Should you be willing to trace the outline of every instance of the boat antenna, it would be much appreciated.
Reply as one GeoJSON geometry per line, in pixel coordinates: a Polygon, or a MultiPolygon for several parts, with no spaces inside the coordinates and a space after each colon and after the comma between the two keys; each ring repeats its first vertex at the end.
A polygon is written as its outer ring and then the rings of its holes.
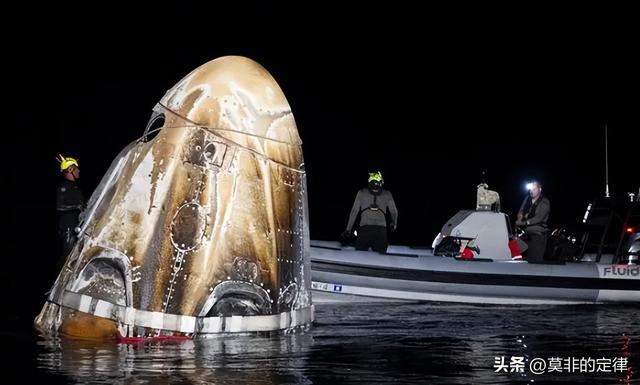
{"type": "Polygon", "coordinates": [[[605,197],[608,198],[610,197],[609,186],[609,176],[608,155],[608,131],[607,124],[605,124],[605,180],[606,184],[605,191],[605,197]]]}

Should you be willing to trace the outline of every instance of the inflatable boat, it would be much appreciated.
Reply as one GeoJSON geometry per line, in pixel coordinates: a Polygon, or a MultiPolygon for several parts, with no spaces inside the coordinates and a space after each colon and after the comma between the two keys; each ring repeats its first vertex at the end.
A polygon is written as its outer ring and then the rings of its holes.
{"type": "MultiPolygon", "coordinates": [[[[390,245],[386,253],[356,250],[351,246],[329,241],[311,241],[312,288],[319,298],[340,300],[340,296],[356,296],[360,300],[384,299],[456,302],[484,304],[561,304],[640,303],[640,266],[633,263],[631,254],[627,259],[617,258],[615,254],[605,254],[606,248],[596,248],[598,253],[588,255],[586,247],[576,247],[581,254],[579,258],[562,258],[535,263],[514,259],[508,243],[513,239],[509,218],[504,213],[479,210],[462,210],[452,217],[443,227],[434,244],[435,248],[416,248],[390,245]],[[471,258],[463,256],[465,248],[473,253],[471,258]]],[[[635,245],[638,240],[637,233],[628,240],[635,245]]]]}

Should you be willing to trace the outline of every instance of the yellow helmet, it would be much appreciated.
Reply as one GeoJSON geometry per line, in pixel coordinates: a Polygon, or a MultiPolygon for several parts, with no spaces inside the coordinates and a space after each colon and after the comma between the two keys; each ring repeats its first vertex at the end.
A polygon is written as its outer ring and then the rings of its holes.
{"type": "Polygon", "coordinates": [[[60,154],[59,154],[57,159],[60,164],[60,171],[64,171],[73,165],[79,168],[79,164],[77,160],[71,157],[65,157],[60,154]]]}
{"type": "Polygon", "coordinates": [[[374,173],[369,173],[369,175],[368,182],[370,182],[375,181],[383,183],[383,178],[381,172],[378,171],[374,173]]]}

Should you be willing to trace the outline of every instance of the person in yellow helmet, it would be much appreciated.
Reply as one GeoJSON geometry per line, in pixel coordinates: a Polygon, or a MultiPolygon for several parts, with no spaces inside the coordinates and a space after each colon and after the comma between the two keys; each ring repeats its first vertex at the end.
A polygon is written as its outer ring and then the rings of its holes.
{"type": "Polygon", "coordinates": [[[389,212],[391,219],[390,227],[392,231],[396,230],[398,213],[391,192],[382,188],[384,181],[381,172],[369,173],[368,183],[368,187],[358,191],[349,217],[347,228],[342,234],[343,238],[350,238],[353,226],[359,213],[360,219],[355,246],[357,250],[369,250],[370,248],[374,251],[385,253],[388,247],[387,234],[387,224],[386,213],[389,212]]]}
{"type": "Polygon", "coordinates": [[[73,247],[77,239],[76,230],[79,223],[79,216],[85,207],[84,195],[76,182],[80,177],[80,170],[78,160],[70,157],[66,157],[59,155],[57,160],[60,164],[60,170],[62,177],[56,192],[56,208],[59,218],[59,226],[58,233],[62,241],[63,249],[63,257],[66,257],[73,247]]]}

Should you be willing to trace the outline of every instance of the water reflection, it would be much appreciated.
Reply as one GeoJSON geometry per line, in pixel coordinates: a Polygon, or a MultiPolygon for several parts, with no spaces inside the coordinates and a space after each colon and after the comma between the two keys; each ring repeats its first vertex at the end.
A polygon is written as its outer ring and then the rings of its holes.
{"type": "Polygon", "coordinates": [[[128,384],[161,384],[165,383],[204,384],[276,384],[289,383],[302,384],[311,383],[300,374],[305,364],[304,352],[314,342],[310,333],[296,332],[298,333],[268,337],[248,336],[224,337],[199,341],[164,342],[153,342],[141,344],[118,344],[114,342],[96,343],[92,341],[78,341],[63,339],[50,339],[39,342],[42,350],[38,358],[38,367],[54,374],[62,374],[79,383],[128,384]]]}
{"type": "Polygon", "coordinates": [[[488,306],[404,303],[400,304],[352,305],[323,305],[317,307],[316,322],[310,330],[294,334],[269,337],[248,336],[219,338],[205,341],[130,345],[59,340],[41,341],[37,366],[46,373],[66,376],[66,380],[82,383],[139,384],[153,383],[204,384],[286,384],[341,383],[345,384],[420,383],[486,384],[541,383],[591,384],[595,383],[640,384],[637,371],[640,353],[640,308],[609,306],[488,306]],[[623,373],[555,373],[540,375],[526,373],[496,373],[493,365],[496,356],[521,356],[527,359],[556,357],[629,358],[628,370],[623,373]]]}

